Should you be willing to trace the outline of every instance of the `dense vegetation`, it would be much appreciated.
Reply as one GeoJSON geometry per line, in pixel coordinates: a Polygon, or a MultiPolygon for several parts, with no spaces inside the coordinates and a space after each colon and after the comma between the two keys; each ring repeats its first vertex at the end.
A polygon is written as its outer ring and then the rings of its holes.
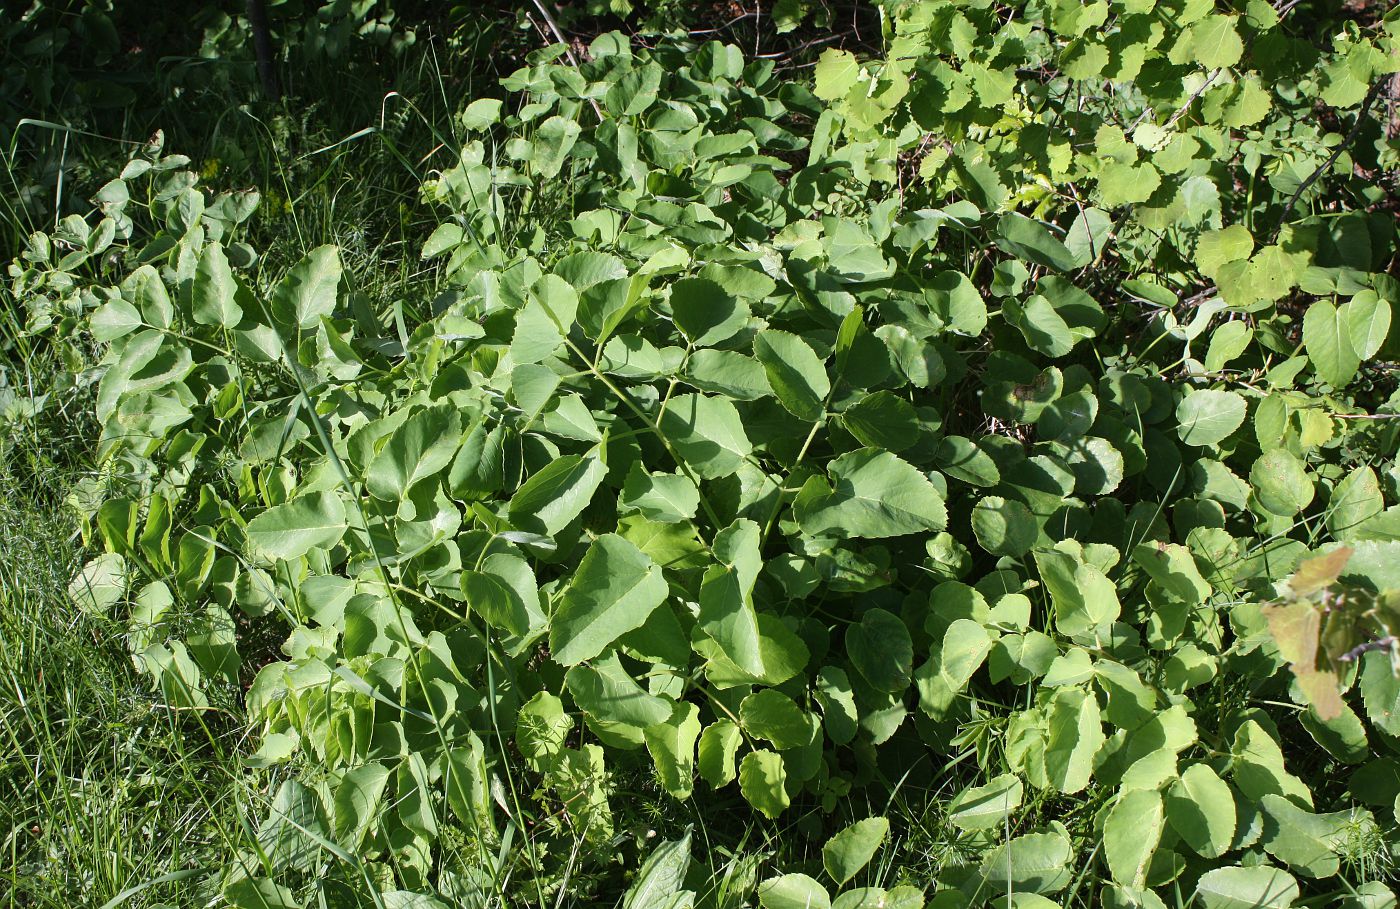
{"type": "Polygon", "coordinates": [[[260,72],[242,3],[144,22],[117,3],[41,3],[0,25],[5,44],[8,274],[0,416],[4,754],[0,761],[6,887],[17,905],[446,906],[617,904],[627,907],[1393,907],[1400,790],[1400,298],[1400,13],[1367,3],[1206,0],[889,0],[874,4],[526,4],[489,9],[366,3],[268,4],[277,58],[260,72]]]}

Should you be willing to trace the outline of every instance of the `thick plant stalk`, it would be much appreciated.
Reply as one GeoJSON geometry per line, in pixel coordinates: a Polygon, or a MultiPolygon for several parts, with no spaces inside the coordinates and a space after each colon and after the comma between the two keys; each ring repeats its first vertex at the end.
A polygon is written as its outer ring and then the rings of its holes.
{"type": "Polygon", "coordinates": [[[273,49],[264,0],[246,0],[246,11],[252,33],[258,73],[265,95],[272,100],[277,100],[281,97],[273,65],[273,49]]]}

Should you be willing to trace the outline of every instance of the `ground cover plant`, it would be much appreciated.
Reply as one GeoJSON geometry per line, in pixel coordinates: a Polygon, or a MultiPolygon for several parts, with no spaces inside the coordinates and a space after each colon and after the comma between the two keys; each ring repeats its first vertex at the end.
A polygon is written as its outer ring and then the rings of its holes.
{"type": "MultiPolygon", "coordinates": [[[[213,186],[158,133],[93,190],[94,209],[25,235],[9,274],[16,346],[50,358],[91,442],[67,498],[87,552],[67,588],[80,621],[114,623],[174,742],[209,743],[186,782],[208,808],[209,846],[118,895],[112,906],[188,882],[176,900],[243,907],[555,905],[831,907],[1391,905],[1400,793],[1400,390],[1396,229],[1400,16],[1363,5],[914,0],[876,5],[880,52],[828,47],[806,68],[700,35],[610,32],[526,52],[517,69],[427,123],[432,149],[408,169],[416,194],[395,228],[414,258],[387,287],[335,233],[286,253],[263,219],[272,191],[213,186]]],[[[56,425],[16,391],[13,440],[56,425]]],[[[788,26],[829,15],[794,4],[788,26]]]]}

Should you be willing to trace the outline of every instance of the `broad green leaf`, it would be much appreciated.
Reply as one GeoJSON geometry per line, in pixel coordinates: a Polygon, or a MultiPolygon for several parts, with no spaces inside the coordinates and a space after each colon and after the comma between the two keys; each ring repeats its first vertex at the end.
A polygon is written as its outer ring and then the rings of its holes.
{"type": "Polygon", "coordinates": [[[543,415],[542,426],[545,432],[561,438],[593,443],[601,443],[602,434],[595,417],[581,397],[576,394],[566,394],[558,399],[554,406],[543,415]]]}
{"type": "Polygon", "coordinates": [[[1046,409],[1059,398],[1063,390],[1063,374],[1057,367],[1048,366],[1028,381],[995,380],[988,383],[982,394],[982,407],[991,415],[1009,422],[1018,423],[1035,423],[1046,409]]]}
{"type": "Polygon", "coordinates": [[[280,871],[289,868],[304,869],[316,858],[319,848],[318,839],[326,839],[329,835],[323,803],[315,792],[295,780],[287,780],[280,785],[267,818],[257,832],[258,847],[266,854],[273,870],[280,871]]]}
{"type": "Polygon", "coordinates": [[[594,540],[562,594],[551,620],[550,637],[551,656],[560,664],[570,666],[596,657],[625,633],[641,626],[667,595],[667,587],[660,568],[628,541],[614,534],[605,534],[594,540]]]}
{"type": "Polygon", "coordinates": [[[378,819],[378,814],[382,809],[389,771],[382,763],[374,762],[355,767],[344,776],[336,787],[333,798],[333,823],[336,843],[353,853],[357,853],[364,838],[378,819]]]}
{"type": "Polygon", "coordinates": [[[979,487],[989,487],[997,485],[1001,479],[1000,472],[994,459],[970,439],[960,436],[945,436],[940,441],[935,453],[935,460],[940,470],[954,479],[979,487]]]}
{"type": "Polygon", "coordinates": [[[1058,892],[1068,886],[1073,877],[1071,842],[1060,827],[1050,832],[1039,832],[1020,835],[984,853],[979,869],[963,884],[964,892],[977,894],[982,897],[1001,892],[1044,894],[1058,892]]]}
{"type": "Polygon", "coordinates": [[[677,570],[703,566],[708,562],[703,544],[699,539],[695,526],[689,522],[665,523],[651,521],[638,515],[630,515],[619,520],[618,533],[663,568],[677,570]]]}
{"type": "Polygon", "coordinates": [[[154,392],[184,377],[192,366],[192,358],[187,348],[165,345],[162,332],[155,330],[144,330],[125,338],[120,347],[121,353],[116,363],[108,367],[99,384],[95,408],[98,421],[106,422],[113,416],[122,397],[147,392],[154,392]]]}
{"type": "Polygon", "coordinates": [[[671,717],[673,705],[667,700],[648,693],[631,677],[615,652],[588,665],[574,665],[567,671],[565,678],[566,685],[577,706],[592,716],[609,723],[618,723],[642,729],[666,721],[671,717]]]}
{"type": "Polygon", "coordinates": [[[1198,566],[1189,548],[1180,544],[1156,542],[1139,544],[1132,553],[1133,560],[1171,597],[1194,606],[1206,600],[1211,595],[1211,587],[1201,574],[1198,566]]]}
{"type": "Polygon", "coordinates": [[[820,883],[807,875],[799,873],[791,873],[767,880],[759,885],[758,892],[759,903],[762,909],[830,909],[832,904],[829,895],[820,883]]]}
{"type": "Polygon", "coordinates": [[[1363,361],[1375,357],[1384,344],[1390,332],[1392,313],[1392,303],[1369,290],[1357,294],[1341,306],[1340,310],[1349,334],[1352,348],[1363,361]]]}
{"type": "Polygon", "coordinates": [[[589,503],[606,476],[606,468],[595,453],[584,455],[567,455],[557,459],[535,474],[521,486],[510,500],[509,513],[512,525],[548,536],[557,534],[574,521],[589,503]]]}
{"type": "Polygon", "coordinates": [[[705,348],[723,342],[745,328],[752,317],[747,302],[730,294],[717,283],[703,278],[685,278],[672,285],[669,299],[676,324],[696,348],[705,348]]]}
{"type": "Polygon", "coordinates": [[[1222,441],[1242,425],[1246,414],[1246,403],[1243,397],[1236,392],[1213,390],[1193,390],[1180,400],[1176,410],[1177,433],[1185,444],[1203,447],[1213,446],[1222,441]]]}
{"type": "Polygon", "coordinates": [[[266,877],[252,877],[246,876],[229,882],[221,891],[221,895],[233,909],[302,909],[302,904],[295,896],[291,890],[266,877]]]}
{"type": "Polygon", "coordinates": [[[677,840],[663,842],[651,851],[622,900],[621,909],[681,909],[674,899],[683,892],[683,885],[691,860],[691,831],[688,827],[683,836],[677,840]]]}
{"type": "Polygon", "coordinates": [[[937,385],[947,376],[947,367],[939,348],[926,343],[900,325],[883,325],[869,336],[874,340],[845,370],[846,377],[854,384],[879,382],[896,370],[917,388],[929,388],[937,385]]]}
{"type": "Polygon", "coordinates": [[[451,462],[462,437],[460,413],[453,407],[431,407],[416,412],[398,427],[370,462],[366,470],[366,486],[376,498],[392,502],[402,499],[414,485],[443,471],[451,462]]]}
{"type": "Polygon", "coordinates": [[[500,424],[488,428],[485,421],[480,421],[467,432],[449,469],[446,479],[446,488],[456,498],[473,500],[494,492],[504,485],[506,450],[510,440],[506,427],[500,424]]]}
{"type": "Polygon", "coordinates": [[[823,100],[830,101],[843,97],[859,80],[861,73],[859,64],[855,56],[848,51],[828,49],[823,52],[816,65],[814,72],[814,93],[823,100]]]}
{"type": "Polygon", "coordinates": [[[1275,448],[1264,452],[1254,463],[1249,478],[1259,503],[1271,513],[1285,517],[1294,515],[1306,508],[1312,501],[1314,494],[1314,486],[1301,460],[1287,449],[1275,448]]]}
{"type": "Polygon", "coordinates": [[[1340,867],[1340,851],[1345,849],[1350,837],[1360,835],[1368,828],[1372,834],[1380,833],[1364,809],[1323,814],[1314,814],[1300,808],[1281,795],[1265,795],[1261,802],[1266,818],[1261,844],[1267,851],[1294,871],[1312,878],[1326,878],[1335,875],[1340,867]]]}
{"type": "Polygon", "coordinates": [[[1265,865],[1255,865],[1246,867],[1237,866],[1216,868],[1203,874],[1197,884],[1195,894],[1203,909],[1290,909],[1300,894],[1297,881],[1284,871],[1265,865]]]}
{"type": "Polygon", "coordinates": [[[743,518],[721,531],[715,537],[713,551],[717,563],[705,572],[700,591],[699,628],[716,642],[726,655],[738,668],[760,678],[766,673],[758,616],[752,601],[752,591],[762,565],[758,550],[760,528],[752,521],[743,518]]]}
{"type": "Polygon", "coordinates": [[[459,116],[462,126],[468,130],[476,131],[485,129],[499,121],[502,105],[501,99],[483,98],[475,101],[468,105],[459,116]]]}
{"type": "Polygon", "coordinates": [[[744,797],[752,806],[770,819],[776,819],[790,804],[786,788],[786,773],[782,756],[770,751],[760,749],[748,752],[740,763],[739,774],[740,788],[744,797]]]}
{"type": "Polygon", "coordinates": [[[1060,397],[1047,406],[1038,417],[1036,423],[1038,431],[1044,439],[1061,441],[1070,444],[1081,441],[1091,429],[1098,415],[1099,407],[1097,398],[1086,388],[1060,397]]]}
{"type": "Polygon", "coordinates": [[[652,380],[667,371],[667,365],[658,349],[648,340],[636,334],[626,333],[610,338],[606,343],[598,364],[602,371],[630,379],[652,380]]]}
{"type": "Polygon", "coordinates": [[[694,704],[679,702],[674,705],[669,718],[645,729],[645,741],[663,786],[676,799],[688,799],[693,789],[696,754],[696,742],[701,732],[698,709],[694,704]]]}
{"type": "Polygon", "coordinates": [[[524,365],[539,363],[554,355],[563,343],[576,319],[579,307],[579,299],[575,288],[556,274],[545,274],[531,288],[524,304],[516,314],[510,352],[513,362],[524,365]]]}
{"type": "Polygon", "coordinates": [[[746,433],[738,412],[730,401],[724,398],[695,394],[673,396],[659,421],[660,430],[668,439],[684,462],[704,479],[715,479],[733,474],[752,451],[752,445],[746,433]]]}
{"type": "Polygon", "coordinates": [[[1373,651],[1364,655],[1362,659],[1361,689],[1367,718],[1372,725],[1391,736],[1400,735],[1400,679],[1394,672],[1387,653],[1373,651]]]}
{"type": "Polygon", "coordinates": [[[1395,893],[1383,883],[1376,881],[1370,881],[1355,887],[1353,894],[1339,901],[1339,909],[1394,909],[1397,904],[1397,899],[1395,893]]]}
{"type": "Polygon", "coordinates": [[[1049,736],[1045,751],[1045,770],[1052,784],[1063,793],[1077,792],[1087,787],[1092,771],[1094,757],[1105,738],[1102,728],[1098,704],[1091,693],[1079,688],[1061,688],[1052,701],[1047,721],[1049,736]]]}
{"type": "Polygon", "coordinates": [[[1254,240],[1246,227],[1236,224],[1224,229],[1207,231],[1200,236],[1195,249],[1195,262],[1201,273],[1211,278],[1215,278],[1223,266],[1233,262],[1247,260],[1254,250],[1254,240]]]}
{"type": "Polygon", "coordinates": [[[279,321],[304,329],[312,328],[320,324],[321,317],[333,315],[338,298],[338,287],[343,273],[338,249],[331,245],[324,245],[313,250],[287,273],[272,291],[269,302],[274,317],[279,321]]]}
{"type": "Polygon", "coordinates": [[[883,609],[876,607],[865,610],[858,623],[847,626],[845,633],[845,645],[851,663],[872,687],[879,691],[899,693],[908,687],[913,672],[913,644],[907,627],[899,617],[883,609]]]}
{"type": "MultiPolygon", "coordinates": [[[[451,749],[443,758],[443,786],[447,802],[453,813],[466,828],[472,830],[490,829],[493,819],[493,804],[488,793],[489,776],[484,745],[475,733],[468,731],[465,744],[451,749]]],[[[560,733],[561,739],[567,733],[566,729],[560,733]]],[[[552,752],[548,758],[552,762],[552,752]]]]}
{"type": "Polygon", "coordinates": [[[1384,500],[1377,477],[1371,467],[1365,465],[1356,468],[1333,487],[1328,503],[1325,525],[1337,540],[1351,540],[1362,524],[1385,510],[1384,500]]]}
{"type": "Polygon", "coordinates": [[[940,648],[940,671],[952,691],[961,692],[969,682],[972,676],[982,664],[991,650],[992,638],[981,624],[969,618],[959,618],[952,622],[945,633],[940,648]]]}
{"type": "Polygon", "coordinates": [[[182,642],[172,640],[166,645],[153,643],[133,657],[138,669],[150,675],[156,682],[162,698],[172,706],[178,708],[204,709],[208,707],[208,699],[203,690],[202,674],[182,642]]]}
{"type": "Polygon", "coordinates": [[[1236,826],[1235,799],[1228,785],[1207,764],[1197,763],[1190,766],[1166,792],[1166,807],[1167,817],[1172,827],[1186,844],[1198,854],[1206,858],[1217,858],[1230,849],[1235,836],[1236,826]]]}
{"type": "Polygon", "coordinates": [[[553,274],[561,278],[580,293],[605,282],[628,278],[628,267],[618,258],[610,254],[594,250],[582,250],[565,256],[556,262],[552,269],[553,274]]]}
{"type": "Polygon", "coordinates": [[[1046,267],[1062,271],[1071,271],[1075,266],[1075,259],[1063,242],[1041,223],[1011,211],[1000,217],[997,226],[998,233],[995,241],[999,247],[1016,257],[1046,267]]]}
{"type": "Polygon", "coordinates": [[[965,830],[977,830],[986,829],[1001,830],[1016,808],[1021,805],[1024,791],[1023,783],[1016,775],[1007,773],[994,778],[983,786],[971,786],[962,790],[948,805],[949,819],[955,826],[965,830]]]}
{"type": "Polygon", "coordinates": [[[536,132],[533,144],[533,165],[535,173],[544,179],[551,180],[558,176],[566,159],[580,136],[582,130],[577,122],[553,115],[543,123],[536,132]]]}
{"type": "Polygon", "coordinates": [[[1244,321],[1237,320],[1225,322],[1211,333],[1209,344],[1203,363],[1207,372],[1213,373],[1220,372],[1225,366],[1248,350],[1255,338],[1254,330],[1244,321]]]}
{"type": "Polygon", "coordinates": [[[728,719],[720,719],[705,728],[700,737],[698,748],[698,768],[701,776],[714,788],[721,788],[734,780],[736,775],[735,762],[737,750],[742,741],[742,734],[738,726],[728,719]]]}
{"type": "Polygon", "coordinates": [[[844,885],[869,863],[889,835],[890,823],[885,817],[871,817],[857,822],[847,827],[829,839],[822,848],[823,865],[828,875],[839,885],[844,885]]]}
{"type": "Polygon", "coordinates": [[[724,395],[737,400],[756,400],[774,394],[764,369],[757,360],[734,351],[707,348],[695,351],[687,361],[683,381],[703,391],[724,395]]]}
{"type": "Polygon", "coordinates": [[[831,390],[824,366],[810,346],[798,336],[786,332],[770,329],[759,333],[754,337],[753,348],[755,356],[764,367],[769,383],[781,404],[798,418],[811,422],[819,422],[822,418],[826,399],[831,390]]]}
{"type": "Polygon", "coordinates": [[[842,455],[829,465],[828,470],[834,482],[833,490],[804,501],[801,496],[795,506],[796,517],[804,532],[814,536],[835,534],[848,537],[880,538],[899,536],[930,530],[941,530],[946,526],[947,514],[942,497],[926,477],[914,467],[890,452],[864,449],[842,455]]]}
{"type": "Polygon", "coordinates": [[[1096,436],[1084,438],[1064,447],[1061,457],[1075,477],[1075,492],[1090,496],[1102,496],[1113,492],[1123,481],[1125,467],[1122,453],[1107,440],[1096,436]]]}
{"type": "Polygon", "coordinates": [[[818,674],[815,695],[823,713],[823,721],[828,737],[837,745],[848,744],[858,732],[858,714],[850,682],[844,670],[838,667],[826,666],[818,674]]]}
{"type": "Polygon", "coordinates": [[[934,312],[955,332],[974,337],[980,335],[987,327],[988,315],[986,304],[977,288],[967,276],[958,271],[945,271],[933,278],[924,288],[924,295],[934,312]]]}
{"type": "Polygon", "coordinates": [[[832,904],[832,909],[924,909],[924,898],[922,890],[912,885],[902,885],[889,890],[878,887],[853,888],[840,893],[832,904]]]}
{"type": "Polygon", "coordinates": [[[1137,204],[1147,202],[1161,183],[1161,173],[1149,163],[1134,165],[1122,162],[1110,162],[1104,166],[1099,175],[1098,186],[1100,202],[1104,207],[1115,208],[1121,205],[1137,204]]]}
{"type": "MultiPolygon", "coordinates": [[[[1299,717],[1301,723],[1316,742],[1338,761],[1349,764],[1361,763],[1371,755],[1371,748],[1364,723],[1353,709],[1344,702],[1336,704],[1341,698],[1340,685],[1330,679],[1326,679],[1330,689],[1327,695],[1316,697],[1310,692],[1304,691],[1311,703],[1310,708],[1299,717]]],[[[1323,683],[1319,679],[1318,688],[1323,683]]]]}
{"type": "Polygon", "coordinates": [[[912,404],[891,392],[881,390],[868,395],[841,413],[841,424],[864,445],[896,452],[906,449],[920,441],[917,414],[912,404]]]}
{"type": "Polygon", "coordinates": [[[1116,804],[1111,808],[1104,822],[1103,843],[1104,858],[1114,880],[1127,886],[1141,888],[1145,886],[1148,873],[1163,830],[1164,814],[1162,798],[1156,790],[1136,789],[1123,792],[1116,804]]]}
{"type": "Polygon", "coordinates": [[[294,560],[314,550],[325,550],[337,544],[347,529],[345,506],[340,496],[332,492],[323,491],[297,497],[266,510],[249,522],[247,528],[248,541],[255,551],[270,559],[294,560]]]}
{"type": "Polygon", "coordinates": [[[222,245],[215,242],[206,246],[200,258],[192,286],[192,313],[195,321],[201,324],[221,326],[231,328],[237,326],[243,318],[242,310],[237,302],[238,284],[231,270],[222,245]]]}
{"type": "Polygon", "coordinates": [[[628,474],[618,501],[619,507],[624,510],[635,510],[650,520],[668,523],[681,522],[694,517],[699,504],[699,492],[694,482],[683,474],[650,473],[643,468],[640,462],[635,462],[628,474]]]}
{"type": "Polygon", "coordinates": [[[615,116],[635,116],[644,112],[656,100],[663,70],[657,64],[647,64],[624,75],[611,85],[604,98],[607,107],[615,116]]]}
{"type": "Polygon", "coordinates": [[[556,696],[546,691],[539,691],[517,713],[515,737],[516,746],[531,768],[539,772],[551,765],[554,759],[566,745],[568,735],[574,727],[574,719],[565,712],[563,702],[556,696]]]}
{"type": "Polygon", "coordinates": [[[1339,388],[1349,383],[1360,366],[1363,357],[1354,345],[1351,327],[1346,317],[1347,313],[1326,300],[1317,300],[1310,305],[1303,319],[1303,335],[1304,346],[1318,376],[1329,385],[1339,388]]]}
{"type": "Polygon", "coordinates": [[[1067,355],[1075,346],[1077,339],[1070,326],[1048,298],[1040,294],[1034,294],[1022,302],[1007,300],[1003,307],[1004,316],[1020,330],[1027,344],[1036,351],[1053,358],[1067,355]]]}
{"type": "Polygon", "coordinates": [[[769,741],[780,750],[795,748],[807,743],[810,737],[810,730],[806,716],[791,698],[774,689],[762,689],[751,694],[742,701],[739,714],[742,727],[749,735],[769,741]]]}
{"type": "Polygon", "coordinates": [[[96,310],[89,321],[89,329],[94,339],[100,342],[110,342],[139,329],[144,324],[142,315],[133,305],[125,300],[119,298],[108,301],[96,310]]]}
{"type": "Polygon", "coordinates": [[[1021,502],[996,496],[988,496],[979,500],[972,510],[971,527],[978,544],[989,553],[1017,558],[1024,555],[1034,546],[1039,534],[1039,527],[1032,512],[1021,502]]]}
{"type": "Polygon", "coordinates": [[[68,590],[71,600],[80,610],[97,615],[104,615],[121,600],[126,591],[128,580],[128,568],[125,558],[118,553],[106,552],[87,562],[71,581],[68,590]]]}
{"type": "Polygon", "coordinates": [[[1246,279],[1255,298],[1271,302],[1280,300],[1297,285],[1299,270],[1297,257],[1275,244],[1263,248],[1251,258],[1246,279]]]}
{"type": "Polygon", "coordinates": [[[1238,728],[1232,746],[1230,771],[1234,785],[1247,800],[1258,802],[1266,795],[1278,794],[1310,807],[1312,803],[1311,793],[1301,781],[1286,770],[1283,754],[1278,743],[1268,731],[1254,720],[1248,720],[1238,728]]]}
{"type": "Polygon", "coordinates": [[[1086,634],[1105,627],[1117,619],[1121,612],[1121,607],[1114,584],[1096,567],[1059,550],[1036,550],[1034,557],[1043,582],[1050,593],[1058,630],[1069,635],[1086,634]]]}
{"type": "Polygon", "coordinates": [[[1186,54],[1179,54],[1177,49],[1173,49],[1173,62],[1193,62],[1207,69],[1229,68],[1240,62],[1245,47],[1235,27],[1239,17],[1211,14],[1191,25],[1181,40],[1187,47],[1186,54]]]}

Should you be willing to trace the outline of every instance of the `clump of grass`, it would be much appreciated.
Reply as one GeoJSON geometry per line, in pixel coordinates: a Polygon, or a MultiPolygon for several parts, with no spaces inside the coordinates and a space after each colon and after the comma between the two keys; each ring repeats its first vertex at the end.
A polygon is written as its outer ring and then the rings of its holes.
{"type": "Polygon", "coordinates": [[[81,410],[50,396],[28,416],[0,425],[0,680],[0,870],[0,890],[10,895],[8,905],[69,907],[80,894],[85,903],[99,906],[128,892],[124,905],[147,905],[158,899],[194,899],[208,868],[242,833],[240,821],[250,796],[236,770],[237,723],[221,717],[192,717],[165,709],[129,660],[116,617],[80,613],[67,597],[67,584],[83,557],[74,514],[64,501],[83,474],[86,427],[66,417],[81,410]]]}

